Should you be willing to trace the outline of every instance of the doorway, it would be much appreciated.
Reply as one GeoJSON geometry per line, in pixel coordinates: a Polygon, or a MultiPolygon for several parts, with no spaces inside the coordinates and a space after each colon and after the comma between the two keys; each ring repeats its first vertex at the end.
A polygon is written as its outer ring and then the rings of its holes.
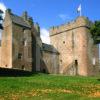
{"type": "Polygon", "coordinates": [[[75,60],[75,65],[76,75],[78,75],[78,60],[75,60]]]}

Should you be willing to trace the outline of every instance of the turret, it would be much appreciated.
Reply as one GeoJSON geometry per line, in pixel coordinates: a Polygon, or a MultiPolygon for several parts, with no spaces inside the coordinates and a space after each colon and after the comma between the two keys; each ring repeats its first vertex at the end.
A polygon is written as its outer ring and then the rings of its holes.
{"type": "Polygon", "coordinates": [[[11,9],[7,9],[6,12],[7,13],[11,14],[11,9]]]}
{"type": "Polygon", "coordinates": [[[37,33],[37,36],[40,36],[40,27],[38,23],[34,24],[34,27],[37,33]]]}
{"type": "Polygon", "coordinates": [[[26,19],[27,21],[28,17],[27,11],[24,11],[22,15],[22,17],[25,21],[26,19]]]}
{"type": "Polygon", "coordinates": [[[34,18],[30,17],[28,19],[29,24],[32,26],[34,24],[33,19],[34,18]]]}

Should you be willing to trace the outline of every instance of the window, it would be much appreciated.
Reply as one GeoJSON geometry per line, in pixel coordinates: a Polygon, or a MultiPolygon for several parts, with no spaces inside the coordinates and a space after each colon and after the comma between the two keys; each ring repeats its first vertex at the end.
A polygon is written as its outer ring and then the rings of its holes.
{"type": "Polygon", "coordinates": [[[27,40],[25,39],[23,39],[22,44],[25,46],[27,46],[27,40]]]}
{"type": "Polygon", "coordinates": [[[24,46],[27,46],[27,40],[24,41],[24,46]]]}
{"type": "Polygon", "coordinates": [[[22,54],[20,53],[18,53],[18,59],[22,59],[22,54]]]}
{"type": "Polygon", "coordinates": [[[96,60],[94,56],[93,61],[93,65],[96,65],[96,60]]]}
{"type": "Polygon", "coordinates": [[[59,61],[62,63],[62,60],[59,61]]]}
{"type": "Polygon", "coordinates": [[[65,41],[63,41],[63,44],[65,44],[65,41]]]}

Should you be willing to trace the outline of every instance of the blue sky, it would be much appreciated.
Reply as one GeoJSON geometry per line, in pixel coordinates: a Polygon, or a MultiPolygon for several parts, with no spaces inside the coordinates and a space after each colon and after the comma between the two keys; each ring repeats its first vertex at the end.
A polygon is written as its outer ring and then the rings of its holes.
{"type": "Polygon", "coordinates": [[[24,11],[27,11],[31,17],[33,17],[34,22],[38,22],[41,28],[41,35],[42,41],[46,43],[50,43],[49,34],[48,30],[46,29],[48,29],[52,26],[54,26],[66,23],[70,21],[75,19],[75,18],[79,16],[78,12],[77,14],[77,9],[79,6],[81,2],[82,8],[82,15],[88,17],[89,17],[89,19],[93,21],[96,20],[100,20],[100,0],[0,0],[1,4],[0,6],[2,9],[2,2],[4,7],[5,5],[7,9],[8,8],[12,9],[12,12],[18,15],[22,15],[23,10],[24,11]]]}
{"type": "Polygon", "coordinates": [[[29,15],[33,17],[34,21],[39,23],[41,27],[48,28],[54,25],[54,26],[57,25],[64,23],[65,23],[76,18],[79,14],[77,13],[77,9],[80,3],[82,4],[82,14],[85,16],[89,17],[91,21],[92,20],[99,20],[100,18],[100,0],[1,0],[6,6],[8,8],[12,9],[12,11],[16,14],[21,15],[24,10],[28,11],[29,15]]]}

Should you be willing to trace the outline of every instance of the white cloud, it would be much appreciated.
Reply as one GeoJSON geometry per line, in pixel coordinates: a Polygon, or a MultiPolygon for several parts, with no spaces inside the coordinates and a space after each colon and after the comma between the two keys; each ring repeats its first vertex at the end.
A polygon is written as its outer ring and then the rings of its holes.
{"type": "Polygon", "coordinates": [[[41,30],[41,38],[43,43],[51,44],[50,43],[49,31],[47,29],[43,28],[41,30]]]}
{"type": "Polygon", "coordinates": [[[2,10],[4,12],[3,17],[4,19],[6,8],[5,4],[2,2],[0,2],[0,10],[2,10]]]}
{"type": "Polygon", "coordinates": [[[70,19],[70,17],[68,15],[64,14],[60,14],[57,16],[60,16],[58,17],[64,21],[68,19],[70,19]]]}

